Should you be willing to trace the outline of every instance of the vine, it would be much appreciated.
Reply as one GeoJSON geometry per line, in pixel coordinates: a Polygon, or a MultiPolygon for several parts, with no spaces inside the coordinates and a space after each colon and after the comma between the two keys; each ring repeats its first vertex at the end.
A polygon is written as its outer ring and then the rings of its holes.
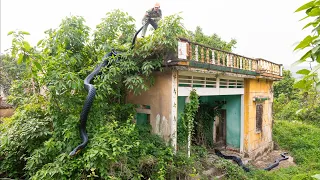
{"type": "Polygon", "coordinates": [[[221,117],[221,112],[220,114],[221,107],[224,103],[215,104],[205,103],[201,103],[200,101],[199,110],[195,117],[196,119],[195,132],[193,138],[193,143],[197,145],[202,145],[207,147],[211,147],[214,145],[213,142],[213,123],[215,119],[216,116],[221,117]]]}
{"type": "Polygon", "coordinates": [[[185,145],[185,143],[187,143],[188,155],[190,158],[191,140],[192,134],[194,130],[194,122],[195,116],[198,110],[199,106],[199,97],[194,88],[190,93],[189,97],[189,102],[185,105],[184,112],[182,116],[180,125],[178,127],[178,142],[180,142],[180,145],[185,145]]]}

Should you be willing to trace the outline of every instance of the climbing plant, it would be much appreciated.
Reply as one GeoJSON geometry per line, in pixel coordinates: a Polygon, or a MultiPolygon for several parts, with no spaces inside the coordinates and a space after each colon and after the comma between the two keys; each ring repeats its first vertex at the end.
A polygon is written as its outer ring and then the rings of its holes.
{"type": "Polygon", "coordinates": [[[181,146],[183,146],[187,144],[187,150],[190,157],[191,138],[194,131],[194,119],[199,107],[199,97],[197,94],[195,89],[193,89],[190,93],[189,98],[188,96],[188,101],[185,106],[184,111],[182,115],[181,122],[179,123],[180,125],[178,128],[178,141],[181,146]]]}
{"type": "Polygon", "coordinates": [[[201,103],[200,101],[198,113],[196,113],[195,120],[196,121],[195,126],[195,132],[193,136],[192,140],[194,144],[203,146],[207,147],[211,147],[214,145],[213,142],[213,123],[215,119],[216,116],[220,117],[221,104],[217,104],[201,103]]]}
{"type": "Polygon", "coordinates": [[[178,123],[178,144],[181,149],[184,150],[187,148],[188,142],[189,132],[191,132],[190,142],[194,145],[198,146],[207,147],[213,147],[213,123],[216,116],[220,117],[221,114],[220,111],[225,102],[217,102],[213,104],[209,103],[201,102],[201,101],[196,93],[194,89],[190,94],[188,102],[185,107],[183,113],[181,114],[181,118],[178,123]]]}

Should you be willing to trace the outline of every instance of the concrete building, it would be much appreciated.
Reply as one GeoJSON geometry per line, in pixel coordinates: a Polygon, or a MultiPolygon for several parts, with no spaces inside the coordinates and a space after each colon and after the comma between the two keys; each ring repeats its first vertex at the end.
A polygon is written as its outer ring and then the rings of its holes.
{"type": "Polygon", "coordinates": [[[160,72],[154,72],[155,84],[147,91],[138,96],[129,93],[127,98],[127,102],[142,105],[137,110],[138,114],[137,119],[138,123],[150,123],[153,129],[153,133],[157,133],[170,143],[177,150],[177,123],[183,110],[191,90],[195,88],[197,93],[200,97],[200,101],[207,103],[224,102],[220,117],[215,117],[212,121],[212,139],[214,143],[228,149],[235,150],[246,157],[255,158],[273,149],[272,130],[272,111],[273,95],[272,86],[273,82],[282,79],[282,65],[278,64],[262,59],[255,59],[216,49],[181,38],[180,37],[176,55],[169,59],[165,59],[164,67],[164,71],[160,72]]]}

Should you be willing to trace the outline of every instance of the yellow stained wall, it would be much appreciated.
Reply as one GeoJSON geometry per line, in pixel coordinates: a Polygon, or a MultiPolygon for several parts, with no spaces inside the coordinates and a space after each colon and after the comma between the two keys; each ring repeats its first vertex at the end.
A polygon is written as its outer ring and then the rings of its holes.
{"type": "Polygon", "coordinates": [[[259,152],[261,154],[268,148],[272,148],[272,133],[272,104],[273,100],[272,85],[273,82],[271,80],[263,79],[245,79],[245,83],[244,106],[244,152],[253,157],[259,156],[259,152]],[[256,128],[256,102],[252,101],[254,97],[267,97],[270,99],[262,102],[263,106],[263,114],[262,131],[257,133],[256,128]]]}

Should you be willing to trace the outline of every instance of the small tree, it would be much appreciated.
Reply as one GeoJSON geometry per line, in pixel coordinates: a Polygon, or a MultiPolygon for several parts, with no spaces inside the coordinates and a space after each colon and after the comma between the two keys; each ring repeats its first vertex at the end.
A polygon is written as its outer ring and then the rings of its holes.
{"type": "Polygon", "coordinates": [[[274,98],[278,98],[280,94],[285,94],[289,99],[293,99],[296,97],[294,96],[297,92],[297,89],[293,86],[295,82],[295,80],[292,76],[292,73],[288,70],[284,70],[283,73],[283,78],[281,81],[277,82],[274,83],[273,88],[274,88],[273,90],[274,98]]]}
{"type": "Polygon", "coordinates": [[[11,56],[12,55],[7,54],[3,54],[1,55],[0,56],[0,86],[3,90],[3,92],[6,96],[9,95],[9,90],[13,82],[14,81],[20,79],[21,79],[21,77],[25,71],[25,68],[23,64],[18,65],[16,59],[11,56]]]}
{"type": "Polygon", "coordinates": [[[197,26],[195,32],[189,31],[189,36],[190,40],[195,42],[207,45],[211,47],[219,49],[224,50],[231,52],[235,46],[237,42],[235,39],[231,39],[231,41],[229,42],[222,40],[221,37],[214,33],[215,34],[209,35],[205,35],[203,32],[202,28],[199,26],[197,26]]]}

